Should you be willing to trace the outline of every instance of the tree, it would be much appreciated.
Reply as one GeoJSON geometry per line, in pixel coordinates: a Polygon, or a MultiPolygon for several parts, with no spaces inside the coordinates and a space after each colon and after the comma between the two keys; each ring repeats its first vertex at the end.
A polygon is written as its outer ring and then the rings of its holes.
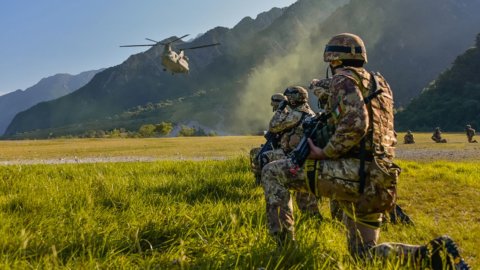
{"type": "Polygon", "coordinates": [[[196,129],[192,127],[193,128],[187,127],[189,126],[182,125],[178,134],[180,136],[194,136],[196,131],[196,129]]]}
{"type": "Polygon", "coordinates": [[[138,133],[143,137],[150,137],[154,135],[155,133],[155,126],[152,124],[145,124],[140,127],[138,133]]]}
{"type": "Polygon", "coordinates": [[[161,135],[164,136],[168,135],[173,130],[173,126],[172,123],[166,122],[162,122],[159,124],[155,125],[155,132],[156,132],[161,135]]]}

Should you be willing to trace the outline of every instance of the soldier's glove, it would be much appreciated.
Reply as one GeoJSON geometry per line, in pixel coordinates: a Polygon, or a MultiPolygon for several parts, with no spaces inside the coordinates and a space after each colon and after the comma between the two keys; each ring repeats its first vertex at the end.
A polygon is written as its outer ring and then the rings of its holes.
{"type": "Polygon", "coordinates": [[[310,90],[314,90],[319,88],[328,89],[329,89],[330,85],[331,85],[332,79],[330,78],[327,78],[323,79],[320,80],[318,79],[313,79],[310,84],[309,87],[310,90]]]}

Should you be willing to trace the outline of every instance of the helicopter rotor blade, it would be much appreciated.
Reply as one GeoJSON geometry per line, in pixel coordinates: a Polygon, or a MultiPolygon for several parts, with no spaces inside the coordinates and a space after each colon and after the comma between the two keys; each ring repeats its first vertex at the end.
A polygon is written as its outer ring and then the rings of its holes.
{"type": "Polygon", "coordinates": [[[168,42],[165,44],[160,43],[163,45],[170,44],[175,42],[185,37],[189,36],[189,34],[187,34],[181,37],[179,37],[173,40],[168,42]]]}
{"type": "Polygon", "coordinates": [[[119,47],[137,47],[148,46],[152,47],[150,46],[154,46],[157,44],[144,44],[142,45],[122,45],[119,47]]]}
{"type": "Polygon", "coordinates": [[[157,41],[152,39],[146,38],[145,37],[146,40],[151,41],[156,43],[160,43],[157,41]]]}
{"type": "Polygon", "coordinates": [[[220,45],[220,43],[215,43],[213,44],[202,45],[198,46],[190,47],[182,49],[180,50],[187,50],[196,49],[208,47],[220,45]]]}

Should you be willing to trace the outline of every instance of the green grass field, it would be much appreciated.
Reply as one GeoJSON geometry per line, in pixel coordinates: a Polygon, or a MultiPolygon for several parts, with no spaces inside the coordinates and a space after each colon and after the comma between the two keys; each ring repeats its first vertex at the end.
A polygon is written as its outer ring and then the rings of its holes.
{"type": "MultiPolygon", "coordinates": [[[[261,137],[212,137],[206,138],[97,140],[1,141],[1,160],[54,159],[74,154],[81,157],[135,155],[150,155],[169,160],[150,162],[30,165],[21,164],[0,166],[0,269],[48,269],[53,268],[78,269],[280,269],[402,269],[394,259],[384,265],[377,261],[366,265],[356,263],[348,254],[342,225],[328,218],[328,201],[322,202],[321,209],[327,218],[324,222],[297,213],[297,234],[300,248],[293,250],[277,250],[266,229],[263,191],[255,186],[253,177],[248,168],[247,150],[263,141],[261,137]],[[179,160],[178,156],[195,159],[224,157],[220,160],[179,160]]],[[[457,241],[466,259],[474,269],[480,267],[480,253],[477,247],[480,242],[480,161],[454,159],[455,161],[397,160],[403,170],[399,184],[399,203],[412,217],[417,226],[385,225],[380,240],[420,244],[442,234],[448,234],[457,241]]],[[[463,143],[464,135],[447,133],[446,138],[453,141],[442,147],[456,154],[478,146],[463,143]]],[[[399,145],[400,149],[413,148],[438,149],[439,145],[428,142],[428,134],[419,134],[416,145],[399,145]]]]}

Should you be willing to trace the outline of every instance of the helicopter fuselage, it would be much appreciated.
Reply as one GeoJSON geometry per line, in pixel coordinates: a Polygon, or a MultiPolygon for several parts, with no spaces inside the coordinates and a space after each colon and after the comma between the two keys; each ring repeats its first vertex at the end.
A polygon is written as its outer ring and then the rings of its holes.
{"type": "Polygon", "coordinates": [[[173,73],[188,73],[189,71],[189,65],[182,51],[179,53],[174,52],[176,51],[170,50],[169,51],[165,51],[162,56],[162,66],[163,64],[165,70],[167,71],[167,70],[173,73]]]}
{"type": "Polygon", "coordinates": [[[173,50],[171,45],[175,42],[187,36],[188,34],[164,43],[151,39],[147,38],[145,39],[155,43],[153,44],[148,44],[126,45],[122,45],[119,47],[139,47],[148,46],[155,47],[153,46],[163,45],[164,47],[161,59],[161,63],[163,66],[163,70],[171,72],[172,74],[179,73],[189,73],[189,61],[188,57],[184,54],[184,50],[196,49],[214,46],[220,45],[220,43],[216,43],[197,46],[192,47],[184,48],[177,52],[173,50]]]}

